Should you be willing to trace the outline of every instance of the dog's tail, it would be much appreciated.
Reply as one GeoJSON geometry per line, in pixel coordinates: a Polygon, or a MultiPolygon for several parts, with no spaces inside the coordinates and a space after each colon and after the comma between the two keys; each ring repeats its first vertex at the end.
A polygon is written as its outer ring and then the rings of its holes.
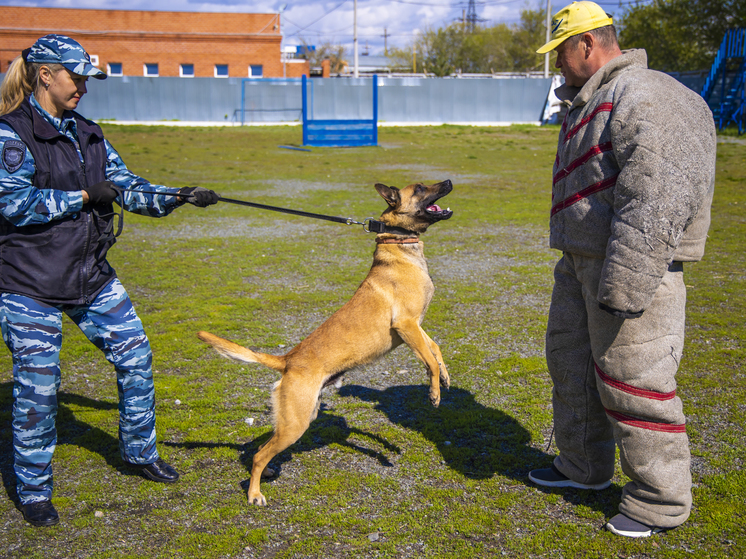
{"type": "Polygon", "coordinates": [[[275,356],[263,353],[255,352],[228,340],[219,337],[204,331],[200,331],[197,335],[201,340],[209,344],[220,354],[226,357],[239,361],[246,362],[259,363],[278,371],[283,372],[285,368],[286,361],[284,356],[275,356]]]}

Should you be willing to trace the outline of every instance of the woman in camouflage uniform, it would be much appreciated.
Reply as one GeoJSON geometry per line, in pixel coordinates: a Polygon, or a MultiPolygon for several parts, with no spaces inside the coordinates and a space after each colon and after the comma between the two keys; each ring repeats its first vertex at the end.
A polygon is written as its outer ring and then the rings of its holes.
{"type": "Polygon", "coordinates": [[[159,457],[156,446],[152,358],[149,343],[129,298],[105,256],[114,242],[114,200],[126,210],[156,217],[165,216],[184,202],[173,193],[189,195],[185,200],[200,207],[216,203],[219,197],[208,189],[193,187],[178,189],[154,185],[130,172],[114,148],[104,139],[101,128],[74,112],[85,90],[88,77],[103,79],[107,76],[91,64],[89,56],[78,42],[62,35],[48,35],[41,38],[12,63],[0,90],[0,316],[2,336],[13,357],[14,395],[13,420],[14,467],[17,478],[17,491],[24,518],[33,526],[51,526],[60,520],[51,500],[53,487],[51,462],[56,443],[57,392],[61,379],[59,357],[63,313],[69,316],[114,366],[117,376],[120,414],[119,439],[122,458],[149,479],[160,482],[175,482],[180,475],[159,457]],[[117,191],[114,187],[158,191],[161,195],[117,191]]]}

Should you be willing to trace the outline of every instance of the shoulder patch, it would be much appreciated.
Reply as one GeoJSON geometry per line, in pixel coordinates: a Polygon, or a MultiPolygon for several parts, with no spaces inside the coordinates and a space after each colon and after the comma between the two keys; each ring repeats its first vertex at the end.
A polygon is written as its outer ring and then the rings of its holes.
{"type": "Polygon", "coordinates": [[[18,140],[10,139],[4,142],[1,159],[4,167],[9,173],[13,173],[19,169],[25,161],[26,147],[24,143],[18,140]]]}

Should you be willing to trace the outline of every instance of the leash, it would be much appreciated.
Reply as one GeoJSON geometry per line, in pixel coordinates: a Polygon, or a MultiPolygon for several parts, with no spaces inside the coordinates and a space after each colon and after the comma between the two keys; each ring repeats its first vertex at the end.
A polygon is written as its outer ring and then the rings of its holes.
{"type": "MultiPolygon", "coordinates": [[[[348,217],[348,218],[332,216],[273,206],[218,196],[220,202],[224,202],[239,205],[272,211],[312,218],[350,225],[363,225],[363,230],[367,233],[390,233],[411,235],[413,232],[400,228],[387,226],[385,223],[371,218],[366,218],[361,222],[348,217]]],[[[121,188],[120,191],[156,195],[171,196],[187,198],[192,197],[192,194],[170,193],[133,189],[121,188]]]]}

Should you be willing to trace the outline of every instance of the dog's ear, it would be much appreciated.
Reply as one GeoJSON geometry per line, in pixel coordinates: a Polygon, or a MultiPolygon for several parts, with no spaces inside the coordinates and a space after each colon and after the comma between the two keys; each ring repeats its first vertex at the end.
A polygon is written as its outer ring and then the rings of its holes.
{"type": "Polygon", "coordinates": [[[392,207],[396,207],[400,201],[400,196],[398,187],[390,187],[380,183],[376,183],[375,187],[377,191],[386,202],[392,207]]]}

